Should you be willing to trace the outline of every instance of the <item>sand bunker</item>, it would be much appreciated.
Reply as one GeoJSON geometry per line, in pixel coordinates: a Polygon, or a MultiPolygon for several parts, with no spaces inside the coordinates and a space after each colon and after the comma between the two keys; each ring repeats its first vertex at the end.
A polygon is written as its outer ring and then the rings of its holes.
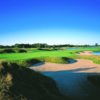
{"type": "MultiPolygon", "coordinates": [[[[87,76],[89,75],[93,75],[94,73],[97,74],[95,73],[100,73],[100,65],[98,64],[94,64],[92,61],[88,60],[81,59],[77,59],[77,62],[70,64],[63,64],[47,63],[43,63],[35,65],[32,67],[30,68],[37,71],[39,71],[45,75],[50,77],[55,80],[56,83],[61,93],[70,97],[71,97],[72,100],[92,100],[89,98],[94,97],[92,98],[99,97],[100,93],[100,91],[87,80],[87,76]]],[[[95,100],[94,98],[93,100],[95,100]]]]}
{"type": "Polygon", "coordinates": [[[79,68],[83,68],[83,69],[87,68],[91,68],[91,70],[82,70],[82,72],[100,72],[100,65],[98,64],[94,64],[92,61],[83,59],[77,59],[77,62],[76,63],[68,64],[61,64],[49,63],[47,62],[38,66],[36,65],[32,66],[31,69],[33,69],[37,71],[43,71],[41,72],[48,71],[60,71],[67,70],[71,70],[79,68]]]}
{"type": "Polygon", "coordinates": [[[92,52],[93,51],[82,51],[84,52],[80,52],[79,55],[93,55],[92,52]]]}

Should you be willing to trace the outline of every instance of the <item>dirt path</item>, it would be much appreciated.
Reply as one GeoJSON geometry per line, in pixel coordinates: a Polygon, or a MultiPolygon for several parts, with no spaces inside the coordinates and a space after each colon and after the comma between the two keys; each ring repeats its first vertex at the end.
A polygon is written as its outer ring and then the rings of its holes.
{"type": "Polygon", "coordinates": [[[45,75],[50,77],[54,79],[58,87],[61,92],[62,93],[72,98],[72,100],[97,100],[94,98],[99,97],[100,97],[100,90],[97,89],[99,88],[97,88],[87,80],[87,76],[90,75],[92,75],[96,73],[100,73],[100,65],[96,64],[95,65],[92,61],[88,60],[81,59],[77,59],[77,62],[72,64],[62,64],[46,63],[42,63],[35,65],[32,67],[30,68],[35,70],[38,71],[39,71],[45,75]]]}

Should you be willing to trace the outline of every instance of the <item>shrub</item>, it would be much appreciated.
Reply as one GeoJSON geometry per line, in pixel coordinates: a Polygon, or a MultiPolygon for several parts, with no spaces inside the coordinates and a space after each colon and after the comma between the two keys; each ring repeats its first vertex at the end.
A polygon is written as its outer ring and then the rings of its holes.
{"type": "Polygon", "coordinates": [[[51,51],[51,49],[47,48],[40,48],[37,50],[47,51],[51,51]]]}
{"type": "Polygon", "coordinates": [[[24,49],[18,49],[18,50],[19,53],[23,53],[28,52],[24,49]]]}

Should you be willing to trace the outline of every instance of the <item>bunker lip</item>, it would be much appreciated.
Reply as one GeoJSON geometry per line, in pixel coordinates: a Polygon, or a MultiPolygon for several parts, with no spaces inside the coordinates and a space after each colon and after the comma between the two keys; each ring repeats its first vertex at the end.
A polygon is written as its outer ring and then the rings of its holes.
{"type": "MultiPolygon", "coordinates": [[[[59,71],[68,70],[72,70],[78,68],[94,68],[88,71],[87,69],[87,72],[100,72],[100,65],[99,64],[95,64],[90,60],[81,59],[77,59],[77,62],[76,63],[66,64],[62,64],[50,63],[46,62],[43,64],[38,66],[38,67],[34,65],[33,68],[31,65],[31,69],[42,72],[49,71],[59,71]]],[[[84,72],[85,71],[86,73],[86,70],[81,70],[84,72]]]]}
{"type": "Polygon", "coordinates": [[[79,52],[79,55],[93,55],[92,52],[93,51],[82,51],[84,52],[79,52]]]}
{"type": "Polygon", "coordinates": [[[77,54],[82,55],[96,55],[95,52],[89,51],[82,51],[84,52],[80,52],[77,54]]]}

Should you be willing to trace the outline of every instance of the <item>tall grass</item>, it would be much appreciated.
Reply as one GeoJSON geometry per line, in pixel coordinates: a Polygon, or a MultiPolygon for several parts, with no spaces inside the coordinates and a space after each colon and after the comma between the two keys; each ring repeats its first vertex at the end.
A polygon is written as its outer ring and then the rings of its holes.
{"type": "Polygon", "coordinates": [[[75,58],[82,59],[87,59],[91,60],[95,63],[100,64],[100,56],[92,55],[85,56],[87,55],[82,56],[84,55],[80,56],[79,55],[75,58]]]}
{"type": "Polygon", "coordinates": [[[65,64],[66,62],[66,64],[69,62],[69,58],[65,57],[39,57],[38,59],[45,62],[58,63],[65,64]]]}

